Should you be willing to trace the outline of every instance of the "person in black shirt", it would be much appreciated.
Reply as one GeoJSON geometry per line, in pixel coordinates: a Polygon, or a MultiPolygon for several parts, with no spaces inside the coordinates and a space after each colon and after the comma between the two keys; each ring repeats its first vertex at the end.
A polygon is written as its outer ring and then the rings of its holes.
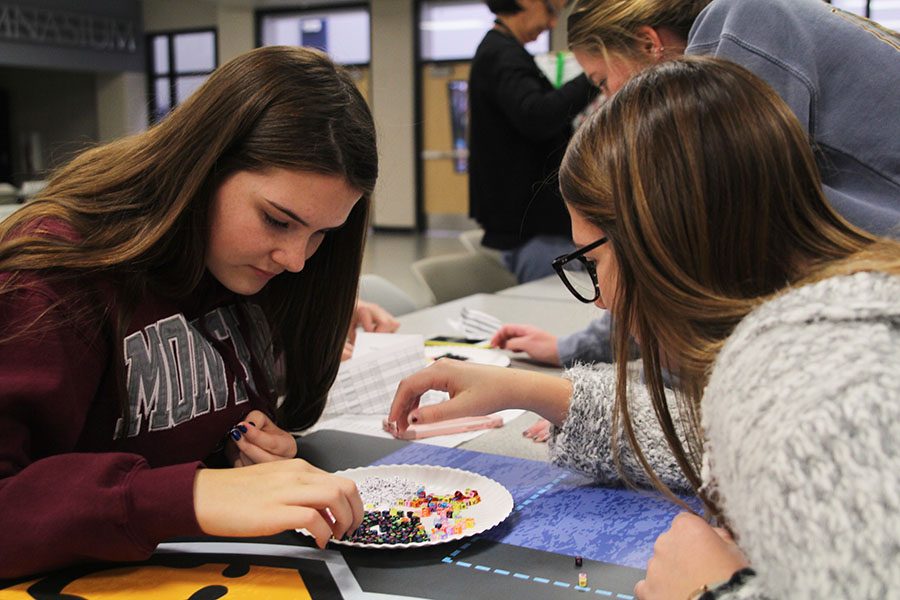
{"type": "Polygon", "coordinates": [[[571,251],[570,222],[558,189],[557,171],[572,130],[572,119],[595,97],[596,91],[582,74],[557,90],[541,71],[524,45],[554,26],[557,16],[566,4],[565,0],[487,0],[487,6],[498,17],[480,44],[473,59],[469,83],[470,105],[470,157],[469,168],[470,214],[485,230],[482,245],[502,251],[506,263],[521,283],[553,274],[550,261],[557,256],[571,251]]]}

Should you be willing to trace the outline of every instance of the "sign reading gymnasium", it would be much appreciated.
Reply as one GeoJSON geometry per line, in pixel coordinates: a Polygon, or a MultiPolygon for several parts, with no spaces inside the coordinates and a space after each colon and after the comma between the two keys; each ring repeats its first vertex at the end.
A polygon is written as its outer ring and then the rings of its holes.
{"type": "Polygon", "coordinates": [[[43,68],[66,71],[91,71],[99,73],[145,72],[145,47],[141,0],[0,0],[0,67],[43,68]]]}
{"type": "Polygon", "coordinates": [[[13,42],[26,42],[44,45],[75,47],[105,52],[113,52],[136,53],[138,49],[138,27],[134,20],[71,11],[6,3],[0,3],[0,39],[13,42]]]}

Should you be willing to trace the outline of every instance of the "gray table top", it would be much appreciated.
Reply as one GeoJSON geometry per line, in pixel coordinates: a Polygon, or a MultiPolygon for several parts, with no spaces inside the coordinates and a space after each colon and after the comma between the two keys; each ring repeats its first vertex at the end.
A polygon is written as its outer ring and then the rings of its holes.
{"type": "Polygon", "coordinates": [[[525,323],[540,327],[556,335],[565,335],[584,328],[598,315],[598,309],[594,305],[579,303],[573,298],[573,302],[569,303],[543,298],[534,298],[512,295],[486,294],[476,294],[445,303],[430,307],[398,317],[400,333],[419,333],[428,337],[438,335],[460,335],[448,324],[448,319],[459,320],[461,309],[466,307],[482,311],[496,317],[505,323],[525,323]]]}
{"type": "Polygon", "coordinates": [[[534,299],[549,300],[553,300],[567,303],[573,306],[578,306],[583,305],[568,290],[556,274],[547,277],[508,288],[497,292],[497,295],[504,296],[514,296],[534,299]]]}
{"type": "MultiPolygon", "coordinates": [[[[506,322],[527,323],[535,325],[558,335],[566,334],[585,327],[596,315],[597,309],[591,305],[580,303],[573,298],[570,305],[558,300],[510,295],[477,294],[398,317],[400,333],[420,333],[427,337],[438,335],[458,335],[448,323],[448,319],[459,319],[462,307],[474,308],[490,314],[506,322]]],[[[548,452],[546,443],[536,443],[522,436],[522,432],[539,418],[535,413],[527,412],[501,428],[489,431],[474,439],[459,446],[459,448],[534,460],[548,460],[548,452]]],[[[541,365],[527,359],[524,354],[509,354],[512,361],[511,367],[557,374],[562,373],[560,368],[541,365]]]]}

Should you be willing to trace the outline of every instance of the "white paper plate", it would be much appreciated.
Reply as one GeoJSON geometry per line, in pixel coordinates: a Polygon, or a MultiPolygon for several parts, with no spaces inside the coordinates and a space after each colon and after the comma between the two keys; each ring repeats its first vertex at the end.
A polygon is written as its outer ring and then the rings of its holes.
{"type": "Polygon", "coordinates": [[[425,354],[427,358],[435,360],[446,355],[453,355],[463,357],[469,362],[480,364],[506,367],[510,365],[510,357],[503,353],[495,350],[476,348],[468,346],[442,345],[435,346],[425,346],[425,354]]]}
{"type": "MultiPolygon", "coordinates": [[[[464,529],[462,533],[449,536],[444,539],[425,542],[390,544],[378,544],[331,540],[331,543],[348,546],[377,549],[401,549],[430,546],[453,541],[476,535],[488,530],[505,520],[513,508],[513,499],[509,491],[498,482],[476,473],[453,468],[425,465],[385,465],[371,467],[355,468],[337,472],[336,474],[360,482],[370,477],[401,477],[424,486],[428,493],[439,494],[451,494],[458,490],[463,491],[468,488],[478,491],[481,502],[465,509],[461,516],[475,518],[475,528],[464,529]]],[[[364,503],[368,500],[363,498],[364,503]]]]}

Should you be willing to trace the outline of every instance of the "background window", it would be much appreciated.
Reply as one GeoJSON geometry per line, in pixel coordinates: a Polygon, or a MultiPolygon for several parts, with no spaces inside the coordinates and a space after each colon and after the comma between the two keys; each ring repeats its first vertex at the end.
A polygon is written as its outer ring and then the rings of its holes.
{"type": "Polygon", "coordinates": [[[217,65],[216,30],[169,32],[150,34],[148,43],[150,68],[149,86],[151,99],[150,122],[156,122],[182,102],[202,84],[217,65]]]}
{"type": "Polygon", "coordinates": [[[894,31],[900,31],[900,0],[869,0],[869,18],[894,31]]]}
{"type": "MultiPolygon", "coordinates": [[[[495,17],[483,2],[453,0],[423,1],[420,12],[420,56],[422,61],[468,60],[472,58],[478,45],[486,33],[493,25],[495,17]]],[[[549,32],[544,32],[534,41],[525,46],[533,54],[541,54],[549,52],[550,46],[549,32]]]]}
{"type": "Polygon", "coordinates": [[[353,8],[349,9],[258,12],[258,42],[260,46],[277,45],[304,46],[317,48],[325,52],[337,63],[350,66],[369,65],[371,52],[370,41],[370,16],[367,8],[353,8]]]}
{"type": "Polygon", "coordinates": [[[854,14],[865,16],[867,1],[865,0],[832,0],[830,3],[841,9],[854,14]]]}
{"type": "Polygon", "coordinates": [[[896,31],[900,30],[900,0],[826,0],[835,6],[843,10],[869,18],[885,27],[896,31]]]}

